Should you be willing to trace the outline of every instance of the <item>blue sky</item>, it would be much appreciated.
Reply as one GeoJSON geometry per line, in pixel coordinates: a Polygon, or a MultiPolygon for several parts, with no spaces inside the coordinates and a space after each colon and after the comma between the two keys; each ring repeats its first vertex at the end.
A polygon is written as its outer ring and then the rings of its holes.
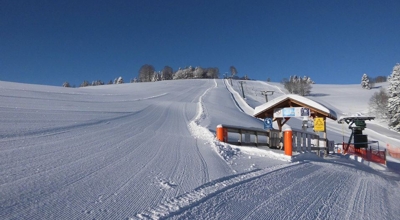
{"type": "Polygon", "coordinates": [[[218,67],[221,74],[229,71],[229,67],[233,65],[237,68],[239,77],[247,74],[251,79],[265,80],[269,78],[273,81],[279,82],[290,75],[309,76],[318,84],[339,84],[360,83],[362,74],[366,73],[371,77],[390,74],[394,65],[400,62],[400,0],[370,1],[365,0],[355,1],[308,0],[288,1],[283,0],[241,1],[180,1],[176,0],[120,1],[43,0],[39,1],[13,0],[0,0],[0,80],[18,82],[61,86],[65,80],[77,86],[84,80],[92,81],[98,79],[106,82],[122,75],[126,82],[137,76],[141,65],[152,64],[157,71],[168,65],[176,71],[179,67],[193,66],[218,67]]]}

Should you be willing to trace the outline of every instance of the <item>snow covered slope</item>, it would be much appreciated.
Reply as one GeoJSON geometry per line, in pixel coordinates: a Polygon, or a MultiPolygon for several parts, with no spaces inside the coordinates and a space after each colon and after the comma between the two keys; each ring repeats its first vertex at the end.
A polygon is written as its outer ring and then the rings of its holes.
{"type": "MultiPolygon", "coordinates": [[[[239,148],[217,142],[213,137],[216,125],[220,123],[262,128],[262,122],[250,116],[236,105],[240,101],[222,79],[214,80],[182,80],[101,86],[75,89],[4,82],[0,82],[0,219],[157,219],[161,218],[182,219],[222,219],[309,218],[394,219],[400,216],[399,204],[400,198],[399,176],[392,172],[380,172],[339,156],[326,160],[309,156],[297,162],[290,162],[278,153],[246,148],[239,148]]],[[[270,86],[278,91],[273,95],[283,92],[275,85],[270,86]]]]}

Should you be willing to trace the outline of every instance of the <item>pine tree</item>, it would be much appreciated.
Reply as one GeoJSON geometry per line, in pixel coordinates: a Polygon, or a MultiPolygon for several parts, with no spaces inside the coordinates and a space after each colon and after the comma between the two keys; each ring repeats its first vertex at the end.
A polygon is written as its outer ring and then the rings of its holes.
{"type": "Polygon", "coordinates": [[[361,85],[363,89],[371,89],[370,83],[369,80],[368,75],[364,73],[361,80],[361,85]]]}
{"type": "Polygon", "coordinates": [[[389,127],[394,130],[400,132],[400,65],[399,63],[394,66],[393,71],[389,79],[389,84],[388,91],[389,95],[388,104],[388,109],[389,127]]]}
{"type": "Polygon", "coordinates": [[[124,82],[122,77],[121,76],[116,80],[116,84],[123,84],[124,82]]]}

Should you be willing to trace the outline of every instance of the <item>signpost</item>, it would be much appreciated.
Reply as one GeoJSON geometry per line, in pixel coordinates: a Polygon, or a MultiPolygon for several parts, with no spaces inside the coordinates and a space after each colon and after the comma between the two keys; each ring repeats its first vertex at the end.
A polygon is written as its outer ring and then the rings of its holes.
{"type": "Polygon", "coordinates": [[[264,121],[264,129],[267,130],[271,130],[273,129],[272,124],[272,118],[265,118],[264,121]]]}
{"type": "Polygon", "coordinates": [[[316,132],[320,132],[318,131],[324,132],[325,130],[325,122],[323,118],[315,118],[314,121],[314,131],[316,132]]]}

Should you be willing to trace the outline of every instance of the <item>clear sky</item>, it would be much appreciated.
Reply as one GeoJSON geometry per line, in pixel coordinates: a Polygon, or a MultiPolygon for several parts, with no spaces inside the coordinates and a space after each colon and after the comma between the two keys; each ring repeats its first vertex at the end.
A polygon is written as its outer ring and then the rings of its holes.
{"type": "Polygon", "coordinates": [[[394,0],[346,0],[342,1],[322,0],[275,0],[248,1],[220,0],[205,1],[175,0],[132,0],[128,1],[86,0],[0,0],[0,80],[61,86],[65,80],[77,86],[83,81],[101,80],[107,82],[121,76],[127,81],[137,76],[141,65],[152,64],[157,71],[168,65],[175,70],[185,66],[218,67],[221,74],[229,71],[229,67],[233,65],[237,68],[239,77],[247,74],[251,79],[279,81],[292,75],[309,76],[318,84],[337,84],[360,83],[362,74],[366,73],[371,77],[390,74],[394,65],[400,62],[400,0],[394,0]]]}

